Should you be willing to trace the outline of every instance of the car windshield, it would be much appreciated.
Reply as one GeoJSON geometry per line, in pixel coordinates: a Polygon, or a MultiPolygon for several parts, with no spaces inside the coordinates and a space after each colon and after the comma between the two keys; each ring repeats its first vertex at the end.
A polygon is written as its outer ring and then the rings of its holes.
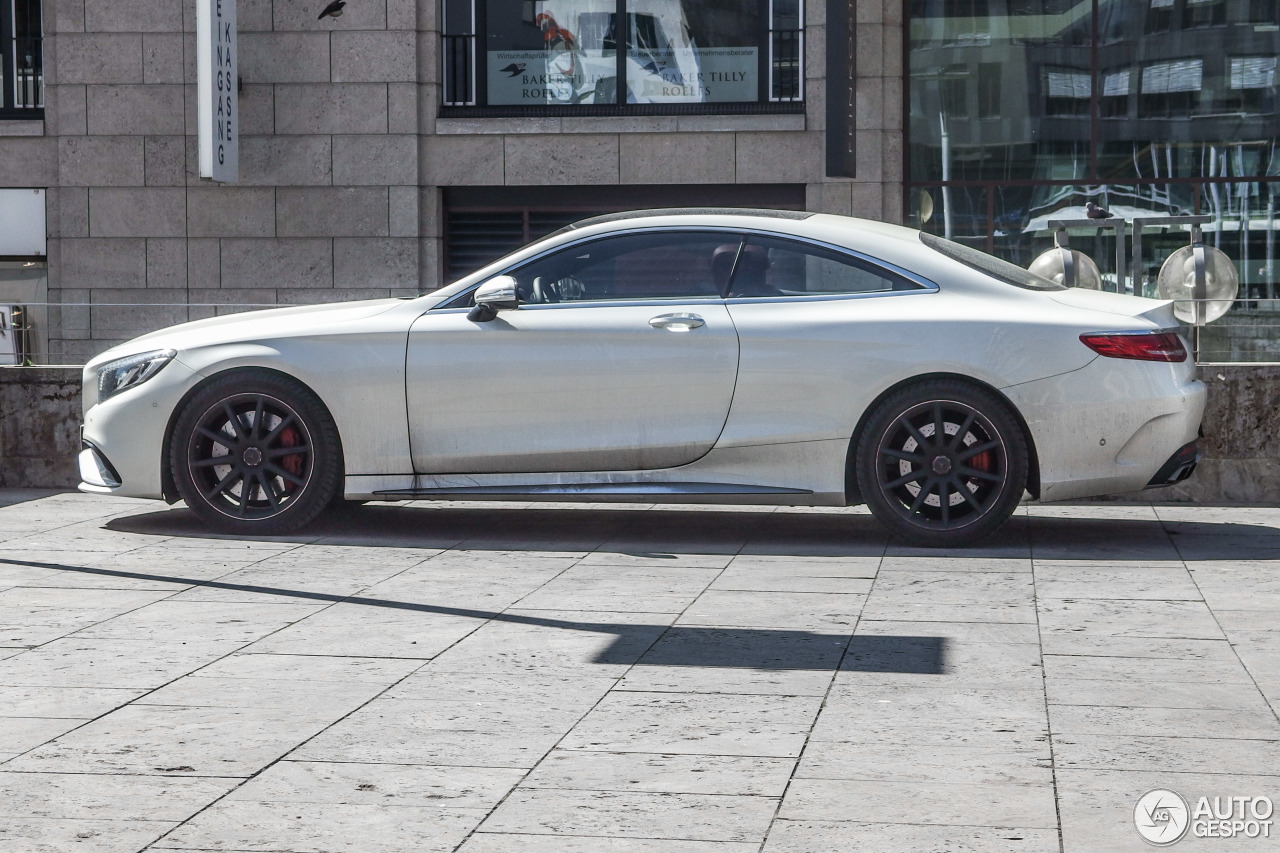
{"type": "Polygon", "coordinates": [[[964,245],[921,231],[920,238],[925,245],[947,257],[986,274],[1002,282],[1025,289],[1040,291],[1059,291],[1067,288],[1049,279],[1026,270],[1016,265],[964,245]]]}

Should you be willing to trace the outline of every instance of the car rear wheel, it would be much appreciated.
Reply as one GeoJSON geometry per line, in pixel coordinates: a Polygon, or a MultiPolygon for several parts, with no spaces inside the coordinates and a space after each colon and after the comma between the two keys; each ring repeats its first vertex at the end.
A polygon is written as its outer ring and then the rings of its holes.
{"type": "Polygon", "coordinates": [[[865,425],[855,453],[857,484],[874,516],[894,533],[915,544],[935,547],[962,546],[991,534],[1008,520],[1022,497],[1028,477],[1027,446],[1020,424],[1006,403],[990,392],[955,380],[931,380],[899,390],[880,404],[865,425]]]}
{"type": "Polygon", "coordinates": [[[199,390],[180,413],[169,449],[171,469],[180,495],[197,515],[219,530],[248,535],[277,535],[297,530],[311,521],[339,496],[342,469],[340,444],[334,420],[316,395],[296,380],[266,370],[246,370],[219,376],[199,390]]]}

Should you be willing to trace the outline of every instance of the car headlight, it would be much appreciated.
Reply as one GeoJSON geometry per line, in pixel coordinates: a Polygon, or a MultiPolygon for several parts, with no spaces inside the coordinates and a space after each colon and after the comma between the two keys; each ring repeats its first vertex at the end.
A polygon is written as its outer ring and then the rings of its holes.
{"type": "Polygon", "coordinates": [[[154,376],[176,356],[176,350],[164,349],[129,356],[107,363],[98,369],[98,402],[104,401],[122,390],[139,385],[154,376]]]}

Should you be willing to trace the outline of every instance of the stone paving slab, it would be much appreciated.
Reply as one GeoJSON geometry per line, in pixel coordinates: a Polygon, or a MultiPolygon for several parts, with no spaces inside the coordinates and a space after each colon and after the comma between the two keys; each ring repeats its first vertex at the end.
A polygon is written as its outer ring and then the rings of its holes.
{"type": "MultiPolygon", "coordinates": [[[[992,540],[952,554],[893,542],[863,509],[465,503],[370,505],[329,514],[300,534],[252,541],[209,533],[183,508],[70,493],[0,492],[0,853],[91,851],[586,853],[830,853],[834,851],[1135,851],[1149,849],[1133,825],[1137,798],[1156,787],[1197,796],[1280,797],[1280,508],[1111,505],[1027,506],[992,540]]],[[[1280,850],[1280,831],[1267,838],[1184,838],[1178,850],[1280,850]]]]}

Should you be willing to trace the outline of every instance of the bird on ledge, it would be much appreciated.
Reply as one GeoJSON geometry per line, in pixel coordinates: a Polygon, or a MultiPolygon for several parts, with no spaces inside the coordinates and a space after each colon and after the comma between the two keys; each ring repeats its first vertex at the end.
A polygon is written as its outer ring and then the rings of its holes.
{"type": "Polygon", "coordinates": [[[1112,213],[1090,201],[1086,204],[1085,209],[1087,217],[1091,219],[1106,219],[1112,217],[1112,213]]]}

